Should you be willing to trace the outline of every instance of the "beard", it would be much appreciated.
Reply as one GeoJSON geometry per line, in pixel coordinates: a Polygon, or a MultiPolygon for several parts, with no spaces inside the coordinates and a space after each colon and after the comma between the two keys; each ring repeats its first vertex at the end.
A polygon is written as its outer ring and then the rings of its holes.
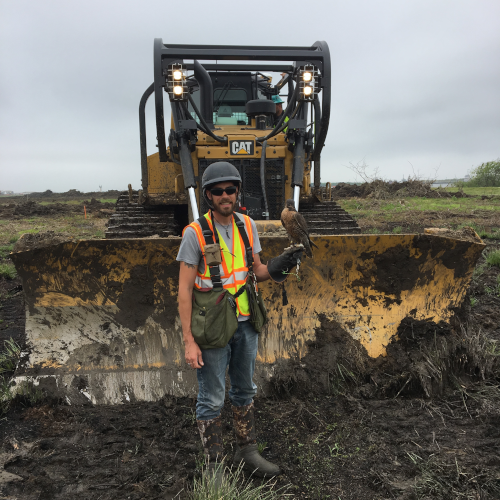
{"type": "Polygon", "coordinates": [[[229,199],[222,199],[218,202],[213,201],[213,203],[215,211],[222,215],[226,217],[232,214],[234,210],[235,204],[235,202],[234,202],[229,199]],[[229,206],[225,207],[220,206],[224,204],[229,204],[229,206]]]}

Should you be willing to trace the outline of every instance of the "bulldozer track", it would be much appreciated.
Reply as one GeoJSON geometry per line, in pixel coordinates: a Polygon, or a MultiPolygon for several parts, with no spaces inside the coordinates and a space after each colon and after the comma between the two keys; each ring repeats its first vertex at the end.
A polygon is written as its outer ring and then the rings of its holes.
{"type": "MultiPolygon", "coordinates": [[[[148,237],[156,235],[163,237],[167,237],[171,235],[180,236],[182,229],[175,220],[174,207],[168,206],[144,206],[138,204],[138,192],[134,190],[131,203],[127,192],[122,193],[116,203],[116,213],[111,216],[108,224],[108,228],[105,234],[107,239],[148,237]]],[[[327,201],[322,203],[308,204],[301,204],[300,212],[306,220],[311,234],[327,235],[344,234],[358,234],[362,231],[354,219],[334,201],[327,201]]]]}
{"type": "Polygon", "coordinates": [[[307,222],[310,234],[328,235],[345,234],[358,234],[362,231],[352,216],[343,209],[334,201],[325,201],[325,202],[313,204],[301,204],[299,210],[307,222]]]}
{"type": "Polygon", "coordinates": [[[143,206],[138,203],[138,192],[134,191],[132,195],[132,202],[130,202],[128,192],[122,193],[117,200],[116,209],[116,213],[111,216],[108,222],[108,228],[104,235],[107,239],[130,238],[140,238],[154,236],[164,237],[180,235],[180,229],[175,219],[174,211],[175,207],[167,206],[143,206]]]}

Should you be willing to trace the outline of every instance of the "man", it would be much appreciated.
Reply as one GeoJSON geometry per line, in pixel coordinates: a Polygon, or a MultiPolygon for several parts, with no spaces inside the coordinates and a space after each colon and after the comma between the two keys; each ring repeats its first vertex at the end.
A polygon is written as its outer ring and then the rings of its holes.
{"type": "MultiPolygon", "coordinates": [[[[276,126],[281,117],[283,113],[283,106],[284,102],[279,95],[274,95],[272,96],[272,100],[276,105],[276,112],[273,118],[273,126],[276,126]]],[[[285,122],[287,122],[289,118],[285,118],[285,122]]]]}
{"type": "MultiPolygon", "coordinates": [[[[250,310],[246,291],[236,298],[238,318],[238,327],[228,344],[221,348],[200,349],[193,336],[191,315],[192,311],[193,288],[202,289],[210,286],[211,276],[205,265],[206,259],[203,253],[203,248],[206,242],[201,224],[196,220],[185,229],[177,258],[180,263],[179,286],[179,312],[182,325],[186,362],[191,368],[196,369],[199,388],[196,410],[197,422],[206,458],[212,473],[222,474],[215,464],[223,459],[222,431],[220,413],[225,399],[225,376],[227,367],[231,384],[229,395],[232,405],[236,443],[235,465],[242,462],[245,469],[259,476],[271,477],[280,474],[279,467],[267,461],[258,453],[255,428],[253,399],[257,388],[253,381],[259,336],[250,323],[250,310]]],[[[221,161],[212,164],[205,170],[202,180],[202,193],[212,210],[199,219],[205,218],[214,236],[216,230],[222,251],[222,263],[219,267],[223,287],[236,297],[248,273],[248,261],[236,223],[237,218],[244,223],[247,238],[253,251],[253,270],[258,282],[271,278],[277,282],[282,282],[301,256],[301,251],[292,248],[265,264],[261,262],[258,254],[261,248],[255,222],[248,217],[234,212],[241,188],[241,178],[237,169],[230,163],[221,161]]]]}

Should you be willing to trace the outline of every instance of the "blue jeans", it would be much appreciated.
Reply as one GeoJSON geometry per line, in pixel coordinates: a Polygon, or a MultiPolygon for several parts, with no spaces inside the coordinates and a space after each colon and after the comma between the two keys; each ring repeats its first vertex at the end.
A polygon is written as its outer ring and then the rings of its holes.
{"type": "Polygon", "coordinates": [[[257,391],[257,387],[253,381],[258,344],[258,333],[254,330],[249,321],[238,322],[237,330],[227,345],[223,348],[202,350],[202,356],[204,365],[201,369],[197,369],[197,375],[199,390],[196,408],[196,414],[197,420],[210,420],[218,417],[224,404],[225,394],[225,378],[227,366],[230,379],[231,387],[229,391],[229,397],[233,406],[242,406],[250,404],[257,391]]]}

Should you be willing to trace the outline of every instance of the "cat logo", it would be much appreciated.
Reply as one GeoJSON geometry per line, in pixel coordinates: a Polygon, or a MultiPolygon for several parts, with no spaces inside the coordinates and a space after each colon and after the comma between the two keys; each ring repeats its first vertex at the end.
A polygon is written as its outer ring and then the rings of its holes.
{"type": "Polygon", "coordinates": [[[244,140],[231,140],[230,143],[230,149],[231,155],[254,155],[254,141],[244,140]]]}

